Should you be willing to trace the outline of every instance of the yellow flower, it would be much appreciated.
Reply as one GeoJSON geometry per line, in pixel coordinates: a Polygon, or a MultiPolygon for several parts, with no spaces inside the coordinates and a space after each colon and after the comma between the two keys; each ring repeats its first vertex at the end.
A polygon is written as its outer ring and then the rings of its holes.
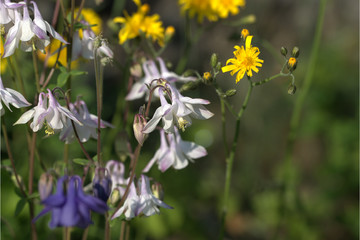
{"type": "MultiPolygon", "coordinates": [[[[57,57],[61,42],[60,41],[56,39],[52,39],[50,44],[46,47],[45,46],[45,50],[46,54],[50,49],[51,51],[51,52],[48,59],[48,63],[47,66],[49,67],[53,67],[56,62],[57,57]]],[[[67,66],[67,48],[65,47],[60,50],[59,60],[58,60],[63,66],[67,66]]],[[[46,55],[40,51],[37,51],[38,58],[42,61],[45,61],[46,55]]],[[[76,68],[78,64],[78,61],[72,61],[71,66],[72,68],[76,68]]],[[[62,44],[62,47],[64,47],[64,44],[62,44]]]]}
{"type": "Polygon", "coordinates": [[[207,82],[212,76],[210,72],[205,72],[203,73],[203,77],[207,82]]]}
{"type": "Polygon", "coordinates": [[[4,52],[3,42],[2,38],[3,39],[0,35],[0,74],[4,73],[7,67],[7,59],[5,58],[1,58],[4,52]]]}
{"type": "MultiPolygon", "coordinates": [[[[81,12],[81,14],[82,18],[79,18],[85,20],[90,25],[95,25],[91,27],[91,30],[96,34],[94,35],[98,35],[101,33],[102,29],[102,21],[100,17],[93,9],[89,8],[83,8],[81,12]]],[[[82,40],[82,31],[80,28],[79,32],[79,36],[82,40]]],[[[75,18],[77,14],[79,9],[77,7],[75,10],[75,18]]]]}
{"type": "Polygon", "coordinates": [[[159,45],[162,46],[164,45],[164,33],[165,31],[160,20],[159,21],[160,17],[158,14],[153,14],[155,15],[145,17],[141,27],[141,31],[143,31],[146,35],[147,38],[152,38],[154,42],[155,41],[158,41],[159,45]]]}
{"type": "Polygon", "coordinates": [[[117,17],[112,20],[116,23],[121,23],[122,27],[119,33],[119,43],[122,44],[128,40],[140,36],[140,33],[143,32],[147,38],[152,38],[153,41],[157,41],[161,47],[164,43],[164,33],[165,31],[160,20],[160,16],[157,14],[150,16],[146,16],[150,9],[148,4],[141,5],[140,0],[134,0],[134,1],[138,8],[137,12],[130,16],[127,12],[124,12],[125,17],[117,17]]]}
{"type": "Polygon", "coordinates": [[[251,46],[251,41],[253,36],[247,36],[245,43],[245,49],[243,45],[242,47],[237,46],[233,47],[237,50],[233,52],[235,57],[236,58],[231,58],[226,61],[226,66],[222,67],[222,72],[226,72],[231,71],[230,75],[234,75],[237,71],[236,82],[237,83],[244,77],[245,73],[251,78],[253,74],[252,71],[257,72],[259,71],[258,67],[262,67],[263,60],[259,59],[258,56],[260,53],[259,48],[251,46]]]}
{"type": "Polygon", "coordinates": [[[179,0],[179,5],[181,5],[181,12],[183,13],[187,11],[189,12],[189,15],[192,19],[196,14],[198,22],[202,22],[205,16],[209,21],[216,21],[220,18],[227,18],[230,14],[235,15],[239,13],[239,7],[245,7],[245,0],[179,0]]]}
{"type": "Polygon", "coordinates": [[[245,38],[250,34],[248,29],[243,29],[241,32],[241,36],[243,39],[247,39],[245,38]]]}

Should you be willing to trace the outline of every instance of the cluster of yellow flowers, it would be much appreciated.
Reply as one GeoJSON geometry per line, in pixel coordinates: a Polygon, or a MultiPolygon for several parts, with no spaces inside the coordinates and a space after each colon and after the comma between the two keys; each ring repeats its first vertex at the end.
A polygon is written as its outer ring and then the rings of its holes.
{"type": "MultiPolygon", "coordinates": [[[[144,4],[142,5],[140,0],[133,0],[136,5],[137,5],[138,9],[134,14],[130,16],[126,11],[124,13],[125,17],[117,17],[112,20],[116,23],[121,23],[122,26],[119,32],[119,43],[122,44],[128,40],[138,37],[141,33],[145,34],[146,38],[151,38],[154,42],[157,41],[160,46],[164,46],[165,31],[159,16],[160,15],[156,14],[149,16],[147,15],[150,9],[149,4],[144,4]]],[[[173,31],[173,27],[168,27],[170,32],[173,31]]]]}
{"type": "Polygon", "coordinates": [[[182,13],[189,12],[189,15],[192,19],[196,14],[198,22],[202,22],[205,16],[209,21],[216,21],[220,18],[226,18],[230,15],[228,14],[235,15],[239,13],[239,7],[245,7],[245,0],[179,0],[179,4],[181,5],[181,9],[182,13]]]}
{"type": "Polygon", "coordinates": [[[252,37],[247,30],[242,30],[242,34],[245,40],[245,47],[243,46],[240,47],[236,45],[234,47],[236,50],[233,52],[234,58],[227,59],[226,66],[222,67],[222,72],[227,72],[231,71],[230,74],[233,75],[237,72],[236,79],[236,84],[243,78],[246,73],[249,78],[253,76],[252,70],[257,73],[259,71],[258,67],[262,67],[263,60],[258,58],[258,56],[260,53],[259,48],[251,46],[252,37]]]}

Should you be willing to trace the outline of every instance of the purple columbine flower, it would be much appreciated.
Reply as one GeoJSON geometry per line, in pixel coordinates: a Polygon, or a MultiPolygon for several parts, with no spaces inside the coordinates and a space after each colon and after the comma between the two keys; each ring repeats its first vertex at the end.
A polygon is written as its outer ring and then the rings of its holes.
{"type": "Polygon", "coordinates": [[[23,96],[23,95],[16,91],[12,89],[4,87],[2,82],[1,75],[0,78],[0,100],[1,98],[0,105],[0,112],[1,116],[3,116],[5,112],[5,111],[1,103],[1,101],[4,103],[7,108],[11,111],[10,104],[17,108],[26,107],[31,105],[23,96]]]}
{"type": "Polygon", "coordinates": [[[33,119],[33,120],[30,126],[34,132],[36,132],[41,129],[46,121],[46,128],[45,132],[49,135],[54,134],[54,131],[61,130],[66,124],[68,117],[80,125],[82,124],[67,108],[62,107],[53,95],[51,91],[48,88],[48,93],[40,93],[37,106],[24,113],[14,125],[19,124],[24,124],[33,119]],[[47,97],[48,99],[48,108],[47,105],[47,97]]]}
{"type": "Polygon", "coordinates": [[[203,105],[209,104],[210,102],[206,100],[198,98],[194,99],[187,97],[182,96],[178,90],[174,87],[169,84],[166,84],[167,89],[171,89],[171,103],[170,105],[163,94],[163,87],[159,87],[159,92],[161,105],[155,112],[152,118],[148,122],[142,131],[145,133],[149,133],[153,131],[156,127],[160,120],[162,120],[164,124],[163,129],[167,132],[174,133],[174,127],[176,126],[183,131],[185,131],[185,128],[192,124],[191,117],[202,120],[207,119],[213,116],[213,113],[206,109],[203,105]]]}
{"type": "Polygon", "coordinates": [[[93,181],[93,188],[94,196],[100,199],[106,203],[110,195],[112,187],[112,183],[111,178],[106,168],[96,168],[95,173],[95,175],[93,181]]]}
{"type": "Polygon", "coordinates": [[[192,142],[182,140],[178,130],[175,126],[174,130],[175,130],[173,134],[165,134],[164,130],[160,129],[160,147],[144,169],[143,172],[148,172],[156,161],[160,171],[164,172],[172,166],[173,168],[178,170],[184,168],[188,165],[189,161],[193,163],[193,159],[197,159],[206,156],[207,152],[205,148],[192,142]]]}
{"type": "MultiPolygon", "coordinates": [[[[97,139],[98,116],[89,113],[86,103],[82,100],[79,99],[75,102],[69,104],[71,114],[73,114],[81,123],[81,124],[74,122],[77,133],[81,142],[87,142],[91,136],[91,138],[97,139]]],[[[69,117],[65,126],[62,130],[59,137],[61,141],[65,141],[68,144],[75,140],[75,133],[69,117]]],[[[110,127],[113,128],[113,125],[105,121],[100,120],[100,128],[110,127]]]]}
{"type": "Polygon", "coordinates": [[[45,207],[33,220],[34,223],[37,219],[49,212],[51,212],[51,220],[49,224],[49,228],[62,227],[77,227],[84,228],[93,223],[90,216],[90,211],[99,212],[97,213],[104,214],[108,210],[108,206],[101,200],[90,195],[85,195],[82,188],[82,182],[79,176],[76,175],[71,177],[65,176],[62,177],[58,180],[56,193],[43,200],[42,203],[45,207]]]}
{"type": "MultiPolygon", "coordinates": [[[[147,98],[149,94],[149,88],[145,85],[150,85],[153,80],[162,78],[166,80],[167,82],[172,83],[178,82],[178,81],[182,82],[193,81],[197,79],[194,77],[188,77],[180,76],[174,73],[169,71],[166,67],[164,62],[161,58],[157,58],[160,68],[159,70],[154,60],[150,60],[143,63],[142,66],[145,76],[138,81],[133,84],[132,88],[126,97],[128,101],[137,99],[142,98],[145,94],[147,98]]],[[[154,95],[158,96],[156,91],[154,95]]]]}
{"type": "Polygon", "coordinates": [[[172,209],[172,207],[166,204],[162,201],[155,197],[150,188],[149,178],[144,175],[141,175],[141,180],[140,178],[137,185],[140,191],[138,194],[136,187],[133,181],[130,186],[129,192],[123,206],[115,213],[112,219],[116,218],[124,214],[127,221],[137,216],[141,215],[150,216],[155,214],[159,214],[159,207],[167,208],[168,209],[172,209]]]}

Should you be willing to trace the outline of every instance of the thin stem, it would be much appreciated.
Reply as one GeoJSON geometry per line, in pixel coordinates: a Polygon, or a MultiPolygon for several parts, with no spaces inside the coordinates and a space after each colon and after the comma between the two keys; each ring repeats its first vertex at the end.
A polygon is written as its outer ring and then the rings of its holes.
{"type": "Polygon", "coordinates": [[[222,128],[222,133],[223,141],[225,149],[225,154],[227,157],[228,153],[229,149],[228,150],[228,145],[226,137],[226,118],[225,103],[223,98],[221,96],[220,98],[221,108],[221,112],[222,128]]]}
{"type": "Polygon", "coordinates": [[[40,84],[40,80],[38,66],[37,60],[36,53],[35,51],[32,51],[33,64],[35,76],[35,79],[37,91],[39,94],[41,91],[40,84]]]}
{"type": "Polygon", "coordinates": [[[277,74],[265,79],[258,82],[252,82],[252,86],[259,86],[268,82],[279,77],[284,76],[288,76],[289,74],[288,74],[281,73],[277,74]]]}
{"type": "Polygon", "coordinates": [[[110,224],[108,219],[108,215],[110,214],[106,213],[105,216],[105,240],[110,240],[111,237],[110,224]]]}
{"type": "Polygon", "coordinates": [[[11,150],[11,149],[9,141],[5,124],[4,119],[2,116],[1,122],[3,134],[7,151],[9,159],[10,159],[12,167],[14,173],[15,179],[20,190],[24,197],[25,198],[27,198],[27,195],[23,187],[24,187],[22,183],[21,181],[20,183],[19,177],[16,170],[15,163],[11,150]]]}
{"type": "Polygon", "coordinates": [[[24,86],[24,82],[20,73],[17,62],[15,57],[10,56],[8,59],[8,62],[12,71],[13,76],[16,76],[16,78],[18,81],[22,95],[26,98],[25,88],[24,86]],[[15,63],[12,62],[15,61],[15,63]]]}
{"type": "Polygon", "coordinates": [[[116,209],[112,215],[111,218],[115,215],[115,214],[121,207],[124,203],[127,197],[128,193],[130,189],[130,187],[133,181],[135,176],[135,172],[137,163],[141,148],[141,146],[142,145],[138,144],[134,154],[134,156],[131,164],[133,167],[131,168],[130,179],[128,183],[123,196],[116,209]]]}
{"type": "Polygon", "coordinates": [[[89,229],[89,227],[87,227],[84,231],[82,236],[82,240],[87,240],[89,229]]]}
{"type": "Polygon", "coordinates": [[[280,193],[281,205],[279,222],[274,235],[274,239],[278,238],[282,224],[286,224],[285,221],[285,216],[287,212],[290,205],[288,200],[293,201],[295,199],[288,199],[289,193],[296,191],[295,187],[296,187],[291,175],[291,173],[294,167],[293,161],[293,153],[294,145],[296,138],[299,126],[302,111],[304,103],[312,82],[316,66],[317,58],[320,46],[324,19],[327,0],[321,0],[318,15],[317,22],[314,39],[312,46],[311,53],[309,61],[308,69],[305,76],[303,85],[296,100],[294,108],[290,122],[290,129],[288,135],[285,156],[285,163],[286,168],[285,172],[283,176],[283,180],[284,187],[280,193]]]}
{"type": "Polygon", "coordinates": [[[122,221],[121,226],[120,236],[119,240],[124,240],[125,234],[126,222],[124,221],[122,221]]]}
{"type": "Polygon", "coordinates": [[[219,240],[224,238],[225,225],[225,221],[227,212],[229,195],[230,195],[230,191],[231,177],[234,158],[237,147],[240,127],[240,121],[247,106],[250,98],[253,87],[253,85],[251,79],[249,79],[249,84],[248,91],[242,106],[237,115],[237,119],[236,120],[234,136],[231,149],[229,154],[226,160],[226,166],[225,183],[224,187],[223,204],[223,208],[221,218],[221,227],[219,240]]]}
{"type": "MultiPolygon", "coordinates": [[[[29,160],[29,176],[28,189],[28,193],[30,196],[33,192],[33,184],[34,164],[34,158],[36,146],[36,140],[37,134],[35,131],[32,136],[31,146],[29,160]]],[[[37,239],[37,236],[36,227],[32,220],[34,217],[34,206],[33,199],[29,199],[29,208],[30,212],[32,239],[35,240],[37,239]]]]}
{"type": "Polygon", "coordinates": [[[102,69],[103,67],[100,62],[96,53],[96,49],[94,49],[94,64],[95,70],[96,86],[97,106],[98,123],[97,124],[97,155],[100,166],[102,165],[101,152],[101,122],[102,102],[102,94],[103,88],[102,69]]]}

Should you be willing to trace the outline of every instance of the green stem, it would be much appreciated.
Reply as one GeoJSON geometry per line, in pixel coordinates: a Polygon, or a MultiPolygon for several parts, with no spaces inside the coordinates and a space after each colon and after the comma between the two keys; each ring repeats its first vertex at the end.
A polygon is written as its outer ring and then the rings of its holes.
{"type": "Polygon", "coordinates": [[[310,88],[313,78],[316,67],[317,59],[321,41],[321,36],[322,32],[326,6],[327,0],[321,0],[320,4],[315,33],[314,39],[309,60],[308,69],[305,76],[303,85],[296,100],[293,112],[291,117],[290,124],[290,128],[287,141],[285,156],[285,172],[283,176],[283,181],[284,187],[280,193],[281,205],[280,219],[274,237],[276,240],[280,232],[281,226],[282,224],[286,224],[285,221],[285,216],[289,207],[291,203],[288,201],[293,201],[295,200],[287,197],[296,191],[294,182],[292,178],[292,173],[294,166],[293,161],[293,153],[294,145],[297,135],[302,111],[305,100],[310,88]]]}
{"type": "Polygon", "coordinates": [[[252,86],[259,86],[264,84],[276,78],[283,76],[288,76],[289,74],[280,73],[275,75],[274,75],[271,77],[265,79],[258,82],[252,82],[252,86]]]}
{"type": "Polygon", "coordinates": [[[96,48],[94,51],[94,64],[95,70],[96,86],[97,106],[98,123],[97,124],[97,155],[100,166],[102,166],[101,149],[101,122],[102,102],[103,83],[102,74],[103,76],[102,71],[103,67],[100,62],[96,53],[96,48]]]}
{"type": "Polygon", "coordinates": [[[225,103],[224,99],[221,97],[220,96],[221,111],[222,127],[222,133],[223,141],[225,149],[225,153],[227,157],[228,154],[228,145],[226,137],[226,118],[225,103]]]}
{"type": "Polygon", "coordinates": [[[249,84],[248,91],[242,106],[237,115],[237,119],[236,120],[234,136],[231,149],[229,154],[226,160],[226,165],[225,182],[224,189],[223,202],[223,206],[221,218],[221,227],[219,240],[224,238],[225,224],[226,215],[227,213],[228,203],[230,192],[231,177],[233,164],[234,159],[237,147],[240,128],[240,121],[247,106],[252,92],[253,86],[251,79],[249,79],[249,84]]]}
{"type": "Polygon", "coordinates": [[[41,92],[40,81],[38,66],[37,58],[36,56],[36,52],[34,51],[32,51],[33,64],[35,76],[36,88],[38,93],[40,93],[41,92]]]}
{"type": "MultiPolygon", "coordinates": [[[[34,158],[36,146],[36,140],[37,134],[35,131],[32,136],[31,146],[29,160],[29,176],[28,189],[28,193],[30,196],[33,192],[33,186],[34,166],[34,158]]],[[[37,235],[35,223],[31,222],[34,217],[34,204],[33,199],[29,199],[29,207],[31,223],[31,231],[32,239],[35,240],[37,239],[37,235]]]]}

